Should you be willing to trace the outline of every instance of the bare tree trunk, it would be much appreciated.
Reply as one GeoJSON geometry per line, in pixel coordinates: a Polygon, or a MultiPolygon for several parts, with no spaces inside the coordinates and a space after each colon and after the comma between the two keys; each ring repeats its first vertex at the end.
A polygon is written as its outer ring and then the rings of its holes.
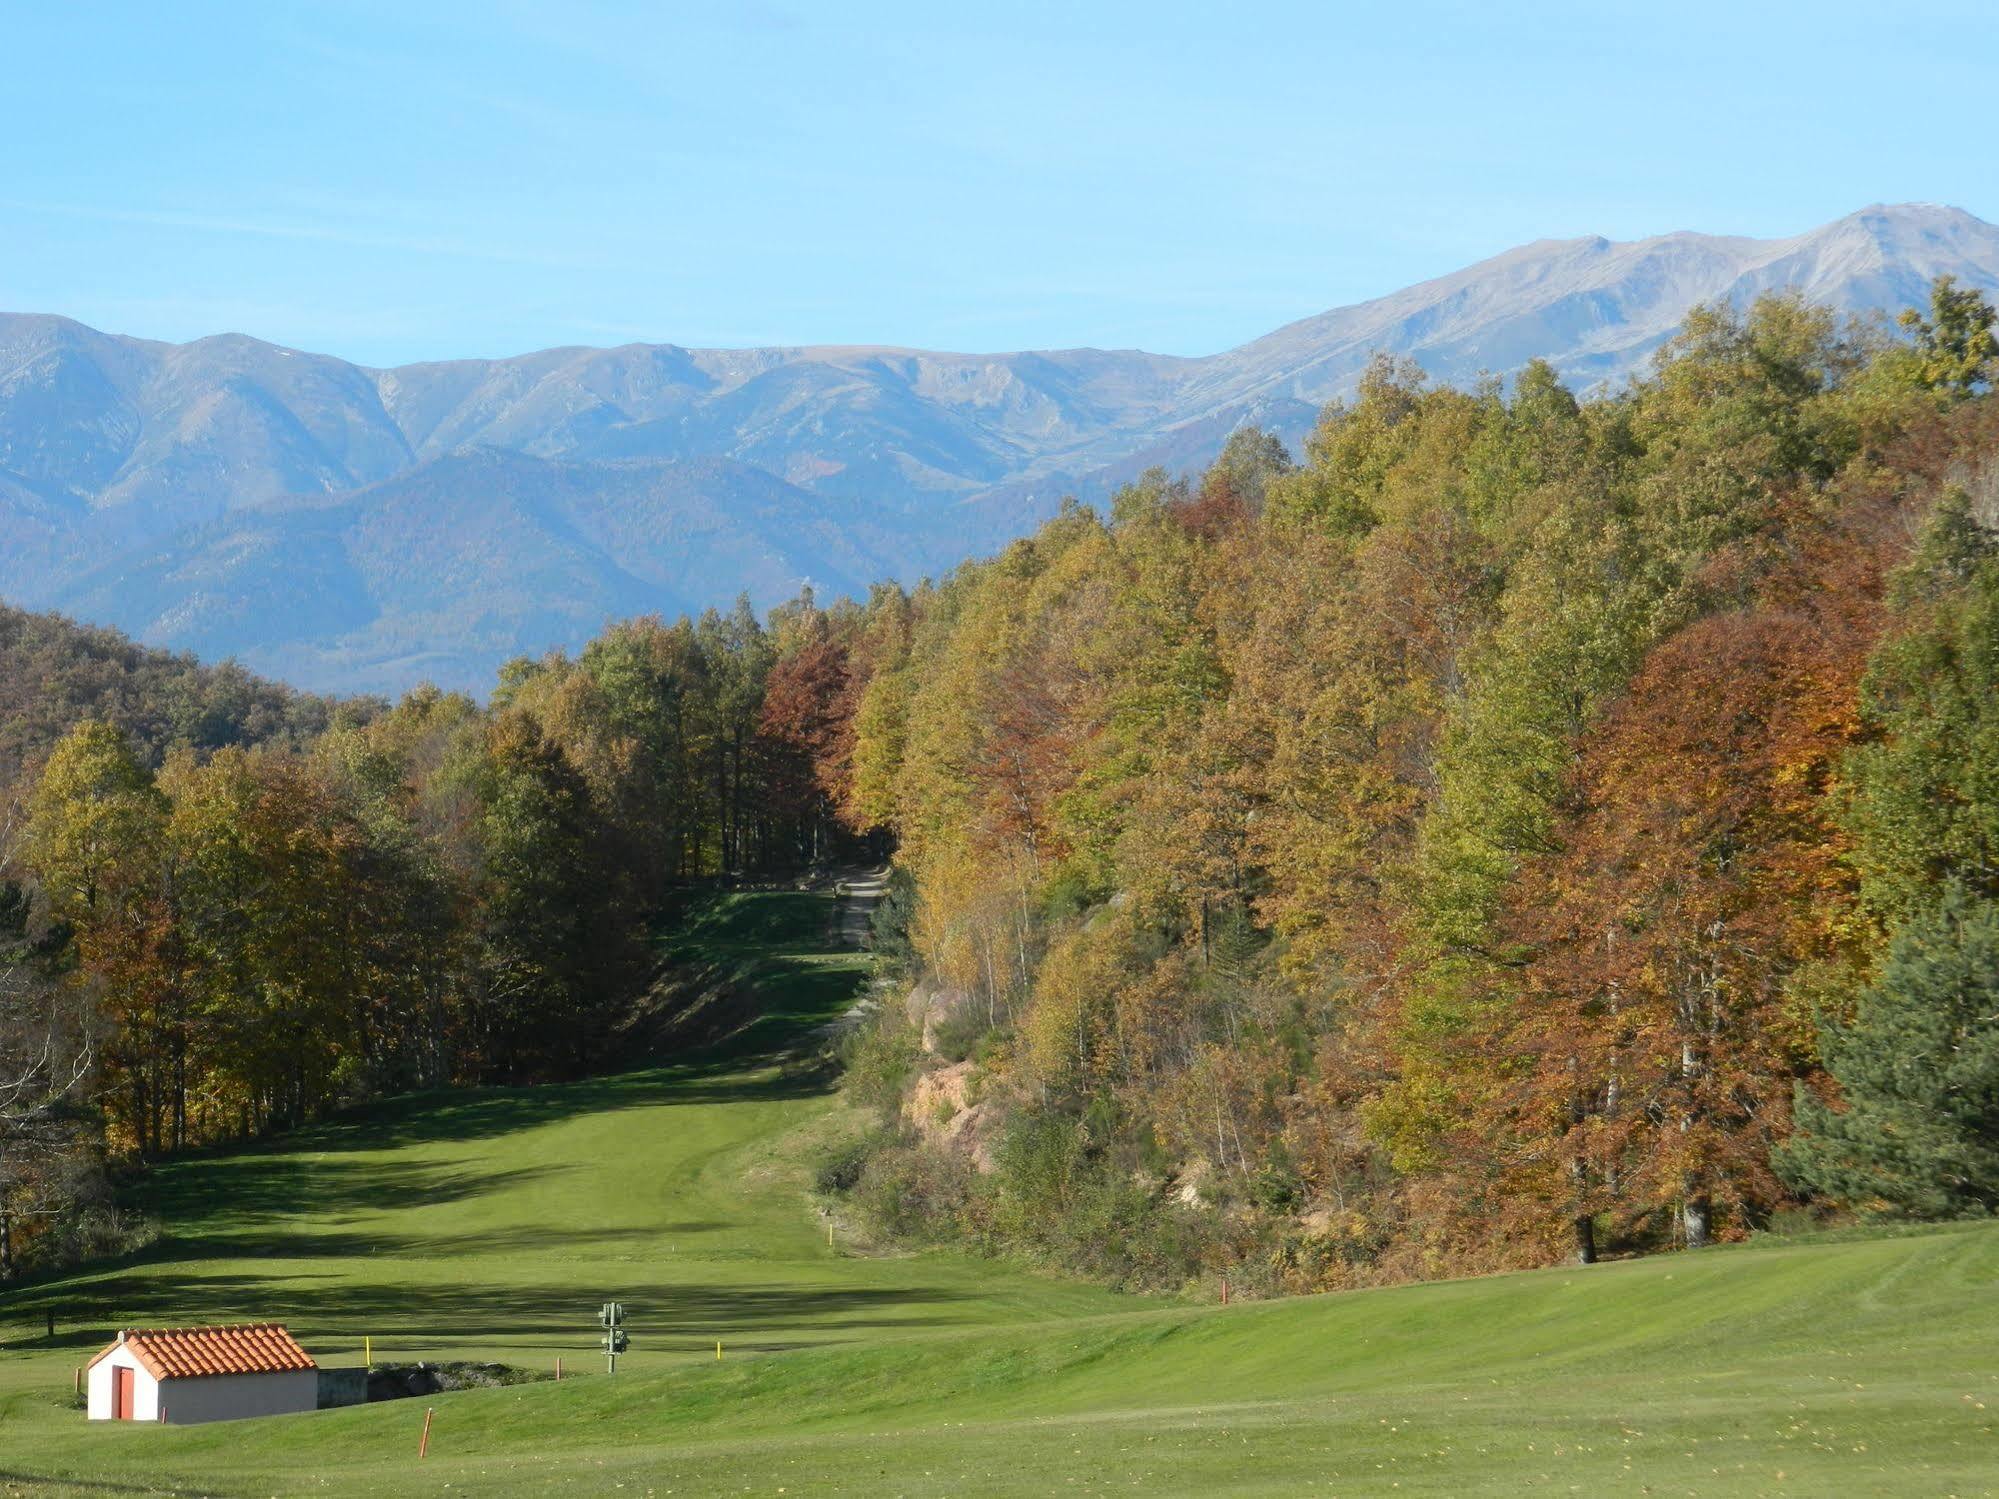
{"type": "Polygon", "coordinates": [[[1597,1263],[1598,1255],[1593,1216],[1584,1212],[1572,1220],[1574,1243],[1574,1256],[1576,1264],[1587,1265],[1597,1263]]]}
{"type": "Polygon", "coordinates": [[[1588,1165],[1583,1155],[1579,1154],[1569,1163],[1572,1186],[1578,1210],[1572,1220],[1575,1263],[1587,1265],[1597,1263],[1598,1255],[1593,1214],[1587,1210],[1587,1191],[1588,1165]]]}
{"type": "Polygon", "coordinates": [[[985,973],[987,993],[987,1023],[989,1028],[997,1025],[998,988],[989,934],[981,933],[978,939],[982,963],[985,973]]]}
{"type": "Polygon", "coordinates": [[[1571,1220],[1576,1263],[1586,1265],[1596,1263],[1598,1258],[1593,1215],[1588,1209],[1590,1172],[1585,1131],[1589,1113],[1588,1099],[1580,1084],[1580,1059],[1572,1055],[1567,1062],[1572,1081],[1571,1112],[1570,1123],[1577,1147],[1569,1163],[1572,1195],[1576,1210],[1571,1220]]]}
{"type": "Polygon", "coordinates": [[[1710,1199],[1696,1191],[1691,1191],[1683,1200],[1681,1209],[1682,1223],[1686,1243],[1689,1248],[1701,1248],[1710,1244],[1712,1208],[1710,1199]]]}
{"type": "Polygon", "coordinates": [[[1028,902],[1027,889],[1023,883],[1018,890],[1018,918],[1015,924],[1016,952],[1018,964],[1018,980],[1020,988],[1024,993],[1031,985],[1032,974],[1028,956],[1027,943],[1031,927],[1031,914],[1028,902]]]}
{"type": "Polygon", "coordinates": [[[187,1041],[184,1027],[177,1027],[174,1040],[173,1073],[173,1146],[176,1151],[183,1150],[187,1147],[187,1080],[186,1063],[187,1041]]]}

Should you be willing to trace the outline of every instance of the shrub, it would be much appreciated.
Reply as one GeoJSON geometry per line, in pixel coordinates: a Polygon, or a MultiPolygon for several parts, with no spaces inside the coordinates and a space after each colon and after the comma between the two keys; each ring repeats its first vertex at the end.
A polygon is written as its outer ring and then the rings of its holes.
{"type": "Polygon", "coordinates": [[[1022,1108],[1013,1114],[997,1148],[994,1173],[980,1181],[976,1212],[981,1241],[989,1251],[1018,1253],[1127,1288],[1176,1286],[1197,1271],[1209,1252],[1209,1220],[1160,1199],[1155,1182],[1132,1171],[1111,1147],[1108,1121],[1097,1108],[1081,1119],[1053,1109],[1022,1108]]]}
{"type": "Polygon", "coordinates": [[[932,1026],[932,1043],[936,1052],[947,1061],[954,1063],[965,1060],[978,1052],[993,1030],[981,1009],[972,1005],[964,1005],[944,1015],[932,1026]]]}
{"type": "Polygon", "coordinates": [[[843,1194],[852,1191],[860,1180],[871,1156],[885,1146],[885,1136],[879,1130],[837,1140],[822,1151],[814,1164],[813,1177],[815,1188],[824,1194],[843,1194]]]}
{"type": "Polygon", "coordinates": [[[859,1105],[873,1109],[886,1120],[898,1115],[904,1094],[916,1072],[921,1056],[921,1037],[899,1010],[886,1009],[851,1032],[844,1046],[844,1085],[850,1098],[859,1105]]]}
{"type": "Polygon", "coordinates": [[[1306,1187],[1283,1137],[1273,1135],[1268,1144],[1265,1159],[1249,1178],[1246,1195],[1254,1205],[1271,1214],[1286,1215],[1296,1211],[1306,1198],[1306,1187]]]}
{"type": "Polygon", "coordinates": [[[37,1259],[52,1267],[70,1267],[91,1261],[133,1255],[157,1242],[162,1232],[160,1222],[153,1216],[105,1203],[91,1203],[63,1216],[46,1239],[36,1243],[37,1259]]]}
{"type": "Polygon", "coordinates": [[[869,946],[878,972],[889,979],[907,980],[915,976],[917,959],[910,933],[915,913],[917,896],[914,878],[906,869],[899,866],[891,871],[871,918],[869,946]]]}
{"type": "Polygon", "coordinates": [[[971,1171],[962,1156],[908,1142],[880,1150],[867,1158],[850,1198],[864,1224],[877,1233],[898,1239],[920,1241],[949,1238],[961,1224],[971,1171]]]}

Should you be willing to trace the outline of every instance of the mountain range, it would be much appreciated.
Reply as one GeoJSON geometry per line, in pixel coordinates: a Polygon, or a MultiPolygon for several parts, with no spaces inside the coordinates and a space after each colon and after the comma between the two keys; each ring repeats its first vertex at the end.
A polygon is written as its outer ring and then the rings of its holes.
{"type": "Polygon", "coordinates": [[[420,680],[479,690],[506,657],[580,643],[612,617],[725,605],[740,591],[766,606],[810,583],[824,596],[941,571],[1032,527],[1070,493],[1093,500],[1145,467],[1196,468],[1242,423],[1266,425],[1296,443],[1324,403],[1349,391],[1374,350],[1412,356],[1436,379],[1462,383],[1546,357],[1579,389],[1613,386],[1640,371],[1693,305],[1790,287],[1845,313],[1920,304],[1938,273],[1999,292],[1999,228],[1953,207],[1874,206],[1788,240],[1675,233],[1622,244],[1599,238],[1539,241],[1375,300],[1310,316],[1222,354],[1191,358],[1089,348],[986,355],[875,347],[692,349],[669,345],[581,348],[374,369],[229,333],[176,345],[101,332],[57,315],[0,315],[0,595],[326,690],[397,690],[420,680]]]}

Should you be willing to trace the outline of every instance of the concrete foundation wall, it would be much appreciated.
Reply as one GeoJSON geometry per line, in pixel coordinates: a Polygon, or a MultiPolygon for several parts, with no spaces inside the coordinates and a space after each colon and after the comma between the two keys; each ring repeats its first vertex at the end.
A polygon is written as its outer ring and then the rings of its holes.
{"type": "Polygon", "coordinates": [[[368,1370],[364,1368],[319,1369],[317,1387],[317,1405],[321,1410],[365,1403],[369,1398],[368,1370]]]}

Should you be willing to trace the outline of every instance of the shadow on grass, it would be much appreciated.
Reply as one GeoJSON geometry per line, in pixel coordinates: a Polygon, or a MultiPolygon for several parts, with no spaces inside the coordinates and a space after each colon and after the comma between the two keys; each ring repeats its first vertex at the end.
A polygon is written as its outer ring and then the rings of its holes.
{"type": "Polygon", "coordinates": [[[728,895],[703,907],[685,950],[713,957],[727,944],[747,953],[745,982],[756,998],[755,1017],[726,1038],[668,1062],[571,1082],[438,1090],[386,1099],[255,1145],[195,1154],[162,1164],[135,1195],[166,1222],[195,1230],[214,1216],[250,1225],[283,1217],[334,1215],[357,1209],[409,1207],[465,1199],[523,1183],[532,1171],[485,1172],[351,1158],[431,1143],[484,1141],[588,1115],[631,1109],[778,1101],[827,1094],[835,1081],[834,1069],[811,1046],[821,1026],[850,1006],[866,976],[846,955],[773,952],[768,943],[823,941],[824,897],[781,892],[728,895]]]}
{"type": "MultiPolygon", "coordinates": [[[[63,1489],[82,1492],[156,1495],[179,1490],[164,1490],[157,1484],[137,1484],[50,1474],[32,1473],[0,1468],[0,1488],[25,1484],[27,1493],[47,1493],[63,1489]]],[[[220,1496],[232,1491],[204,1486],[204,1493],[220,1496]]]]}
{"type": "Polygon", "coordinates": [[[726,957],[822,950],[828,945],[828,927],[836,907],[824,893],[792,891],[731,891],[693,893],[665,916],[659,926],[658,946],[664,956],[696,964],[726,957]]]}
{"type": "Polygon", "coordinates": [[[21,1346],[101,1347],[118,1333],[103,1308],[116,1308],[118,1325],[135,1326],[184,1322],[188,1305],[210,1308],[229,1319],[280,1321],[323,1349],[329,1329],[345,1329],[353,1345],[367,1332],[379,1346],[410,1347],[534,1343],[554,1349],[595,1347],[597,1308],[611,1296],[625,1302],[632,1337],[654,1351],[671,1351],[710,1346],[718,1339],[745,1351],[797,1346],[800,1332],[853,1333],[884,1327],[939,1329],[968,1324],[948,1309],[966,1296],[934,1287],[802,1288],[785,1285],[724,1286],[654,1281],[638,1265],[612,1285],[581,1278],[572,1286],[413,1285],[398,1281],[360,1286],[333,1276],[192,1271],[176,1277],[118,1276],[63,1290],[51,1303],[68,1326],[54,1345],[42,1338],[21,1346]]]}
{"type": "MultiPolygon", "coordinates": [[[[510,1230],[486,1234],[416,1236],[313,1229],[356,1212],[413,1208],[462,1201],[528,1184],[560,1167],[495,1168],[371,1157],[427,1144],[490,1140],[589,1115],[632,1109],[781,1101],[826,1094],[835,1082],[833,1068],[813,1049],[819,1028],[850,1006],[866,974],[854,956],[827,950],[833,905],[824,895],[782,891],[712,894],[692,903],[665,950],[683,960],[731,963],[755,998],[754,1018],[725,1039],[663,1064],[571,1082],[528,1086],[441,1090],[386,1099],[253,1146],[209,1150],[157,1166],[133,1195],[168,1226],[168,1237],[138,1254],[16,1283],[0,1293],[0,1310],[55,1309],[63,1321],[111,1306],[142,1317],[152,1310],[184,1316],[186,1279],[116,1274],[118,1270],[260,1255],[290,1260],[420,1255],[435,1257],[624,1245],[712,1231],[727,1224],[690,1224],[658,1230],[510,1230]]],[[[259,1317],[298,1313],[321,1322],[315,1298],[301,1302],[263,1277],[249,1276],[225,1301],[259,1317]]],[[[380,1304],[347,1309],[374,1316],[404,1303],[386,1292],[380,1304]]],[[[881,1293],[906,1302],[923,1294],[881,1293]]],[[[738,1325],[724,1315],[715,1328],[738,1325]]]]}

